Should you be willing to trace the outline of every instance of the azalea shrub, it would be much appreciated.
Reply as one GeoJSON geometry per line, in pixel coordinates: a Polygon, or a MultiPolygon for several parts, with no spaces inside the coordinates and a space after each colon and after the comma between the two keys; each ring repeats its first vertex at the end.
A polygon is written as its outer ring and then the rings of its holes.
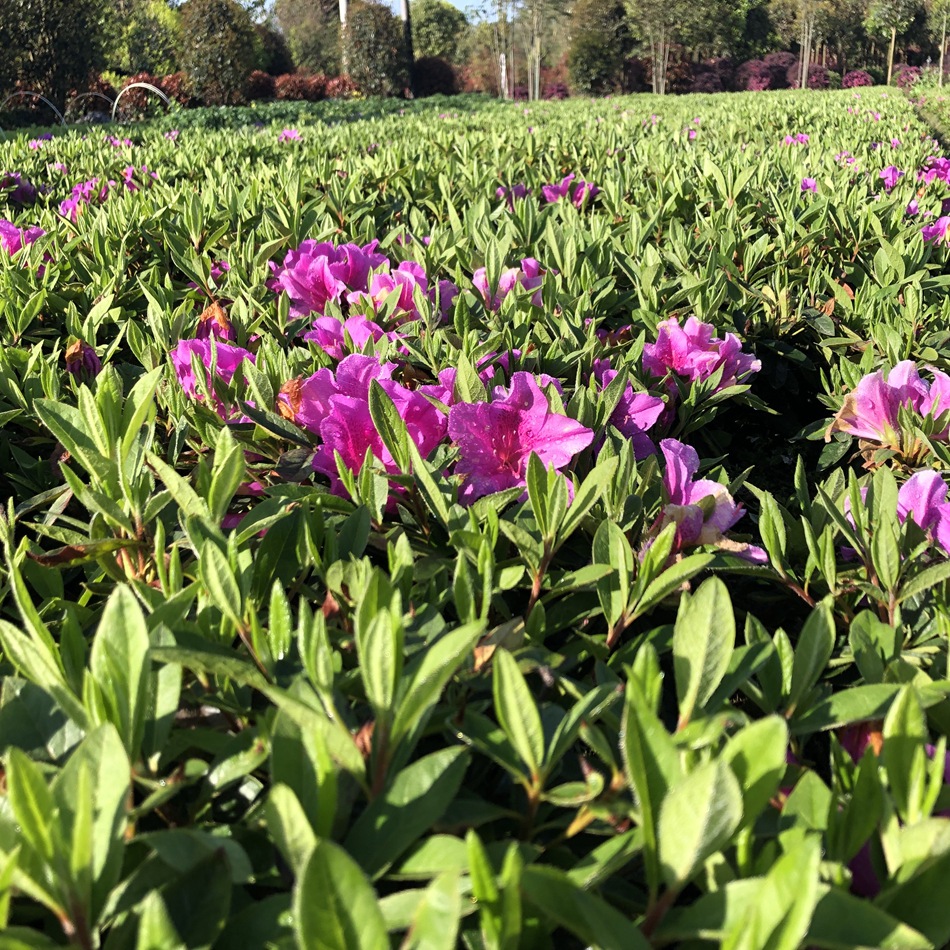
{"type": "Polygon", "coordinates": [[[474,99],[293,103],[171,113],[133,126],[28,132],[0,144],[0,928],[11,947],[602,947],[726,946],[938,948],[950,943],[950,910],[941,894],[950,865],[947,639],[950,628],[950,335],[947,322],[950,158],[901,94],[859,89],[508,104],[474,99]]]}

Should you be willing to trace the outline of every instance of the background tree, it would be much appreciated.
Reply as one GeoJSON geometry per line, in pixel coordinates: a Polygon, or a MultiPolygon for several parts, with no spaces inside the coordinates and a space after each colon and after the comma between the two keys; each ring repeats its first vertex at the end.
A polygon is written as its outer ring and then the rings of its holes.
{"type": "Polygon", "coordinates": [[[568,57],[569,75],[572,87],[577,91],[589,94],[602,94],[615,91],[621,83],[624,60],[630,46],[630,37],[622,0],[577,0],[572,11],[573,27],[568,57]]]}
{"type": "Polygon", "coordinates": [[[905,32],[911,24],[920,6],[919,0],[870,0],[867,11],[866,24],[868,31],[873,34],[890,37],[887,64],[887,85],[891,82],[897,37],[905,32]]]}
{"type": "Polygon", "coordinates": [[[566,14],[564,4],[558,0],[521,0],[517,13],[516,30],[521,39],[524,50],[527,67],[529,98],[536,100],[541,96],[540,76],[543,56],[551,40],[554,27],[566,14]]]}
{"type": "Polygon", "coordinates": [[[414,0],[412,11],[412,28],[415,52],[417,57],[440,57],[454,64],[460,63],[461,51],[466,41],[470,28],[469,21],[463,12],[446,0],[414,0]]]}
{"type": "Polygon", "coordinates": [[[298,68],[317,73],[336,74],[340,72],[341,60],[341,32],[338,0],[276,0],[274,11],[277,21],[287,40],[293,61],[298,68]]]}
{"type": "Polygon", "coordinates": [[[259,53],[256,34],[248,11],[235,0],[188,0],[181,9],[181,26],[183,39],[182,64],[197,95],[209,104],[230,104],[239,101],[247,78],[256,65],[259,53]]]}
{"type": "Polygon", "coordinates": [[[405,52],[403,45],[403,31],[401,22],[387,7],[375,2],[360,1],[349,6],[345,32],[346,52],[349,74],[362,92],[367,95],[389,96],[401,93],[408,81],[405,52]]]}
{"type": "Polygon", "coordinates": [[[0,40],[2,44],[0,78],[5,74],[7,90],[18,80],[25,88],[41,92],[62,111],[69,89],[84,87],[90,72],[102,68],[104,52],[101,27],[104,0],[1,0],[0,5],[0,40]]]}
{"type": "Polygon", "coordinates": [[[931,33],[939,38],[939,62],[938,85],[942,87],[944,78],[945,55],[947,43],[948,21],[950,17],[950,0],[928,0],[926,7],[928,26],[931,33]]]}
{"type": "Polygon", "coordinates": [[[155,74],[166,74],[176,71],[181,44],[180,27],[180,14],[164,0],[115,0],[104,19],[102,33],[105,46],[104,58],[106,68],[121,74],[129,75],[144,71],[155,74]]]}

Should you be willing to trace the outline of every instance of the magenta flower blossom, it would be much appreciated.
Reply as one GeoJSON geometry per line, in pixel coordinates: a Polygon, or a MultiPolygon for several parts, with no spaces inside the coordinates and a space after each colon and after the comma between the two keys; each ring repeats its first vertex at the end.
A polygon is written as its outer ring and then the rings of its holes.
{"type": "Polygon", "coordinates": [[[328,242],[320,243],[306,239],[296,250],[289,250],[281,266],[270,262],[270,267],[274,275],[266,284],[270,289],[288,294],[291,300],[291,315],[302,316],[312,313],[323,314],[327,301],[341,299],[346,292],[367,292],[370,271],[389,263],[387,256],[376,252],[378,241],[373,241],[362,247],[354,244],[335,245],[328,242]]]}
{"type": "Polygon", "coordinates": [[[817,194],[818,190],[816,178],[805,177],[801,179],[800,189],[802,193],[810,191],[811,192],[817,194]]]}
{"type": "Polygon", "coordinates": [[[165,132],[163,136],[164,138],[173,142],[176,142],[180,134],[180,130],[175,129],[165,132]]]}
{"type": "MultiPolygon", "coordinates": [[[[853,392],[848,394],[827,431],[826,440],[837,430],[868,441],[900,449],[902,440],[899,432],[898,413],[902,406],[908,407],[922,417],[937,416],[950,409],[950,376],[932,368],[933,382],[928,383],[920,377],[915,361],[907,360],[894,365],[885,379],[883,371],[879,370],[862,378],[853,392]]],[[[931,437],[945,442],[948,437],[948,428],[936,434],[931,437]]]]}
{"type": "Polygon", "coordinates": [[[725,539],[725,533],[736,524],[744,514],[742,506],[735,503],[725,486],[715,481],[694,478],[699,469],[699,458],[695,449],[674,439],[664,439],[659,444],[666,463],[663,481],[665,501],[658,527],[660,531],[672,522],[677,525],[672,553],[677,554],[689,547],[706,544],[722,546],[748,560],[758,563],[767,563],[767,555],[762,548],[752,545],[742,545],[725,539]]]}
{"type": "Polygon", "coordinates": [[[121,139],[115,136],[110,135],[106,135],[104,140],[114,148],[131,147],[133,144],[132,140],[128,138],[123,138],[121,139]]]}
{"type": "Polygon", "coordinates": [[[37,196],[37,189],[32,183],[18,172],[1,172],[0,177],[0,195],[5,194],[8,201],[21,205],[34,204],[37,196]]]}
{"type": "Polygon", "coordinates": [[[950,230],[950,216],[939,216],[933,224],[924,226],[921,231],[924,242],[928,243],[932,243],[938,246],[950,243],[950,238],[948,238],[948,230],[950,230]]]}
{"type": "Polygon", "coordinates": [[[315,343],[333,359],[340,360],[349,352],[360,352],[370,339],[377,341],[385,337],[392,340],[397,339],[399,335],[395,333],[386,333],[382,327],[361,314],[356,314],[342,322],[334,317],[327,316],[314,318],[313,329],[303,335],[303,339],[315,343]]]}
{"type": "Polygon", "coordinates": [[[948,487],[938,472],[931,470],[923,470],[914,473],[898,490],[897,512],[901,524],[909,517],[942,548],[944,554],[950,555],[950,504],[947,500],[948,487]]]}
{"type": "Polygon", "coordinates": [[[128,191],[133,192],[139,190],[139,185],[135,183],[136,173],[141,172],[140,180],[151,186],[151,182],[158,179],[158,174],[155,172],[150,172],[145,164],[138,170],[135,166],[129,165],[123,171],[124,185],[128,191]]]}
{"type": "MultiPolygon", "coordinates": [[[[245,349],[217,341],[213,338],[203,339],[181,340],[170,354],[177,379],[185,392],[190,398],[198,400],[203,398],[199,392],[192,362],[193,354],[197,356],[199,363],[205,368],[205,382],[208,389],[213,394],[213,387],[211,383],[211,371],[213,366],[216,377],[229,384],[243,361],[255,362],[255,356],[245,349]]],[[[226,418],[225,407],[214,394],[214,409],[222,419],[226,418]]]]}
{"type": "Polygon", "coordinates": [[[883,182],[885,190],[889,191],[893,189],[899,180],[905,173],[894,165],[890,165],[884,169],[879,173],[879,177],[883,182]]]}
{"type": "Polygon", "coordinates": [[[102,368],[101,361],[93,348],[81,340],[77,340],[68,346],[65,352],[66,369],[79,383],[87,383],[97,376],[102,368]]]}
{"type": "Polygon", "coordinates": [[[496,197],[505,201],[509,211],[514,211],[514,201],[525,199],[532,191],[523,183],[518,183],[509,187],[501,186],[496,191],[496,197]]]}
{"type": "Polygon", "coordinates": [[[388,273],[380,273],[373,276],[367,292],[351,292],[347,297],[352,312],[360,312],[367,316],[376,316],[381,312],[391,295],[398,294],[398,299],[392,320],[397,323],[418,320],[421,316],[414,299],[417,290],[426,298],[430,298],[428,277],[421,265],[412,261],[404,261],[394,270],[388,273]]]}
{"type": "Polygon", "coordinates": [[[950,159],[942,156],[930,156],[927,160],[927,164],[924,169],[918,173],[918,181],[922,181],[925,184],[929,184],[935,180],[939,180],[946,184],[950,184],[950,159]]]}
{"type": "Polygon", "coordinates": [[[697,135],[697,129],[688,129],[688,140],[692,140],[696,139],[697,135]]]}
{"type": "Polygon", "coordinates": [[[542,194],[547,204],[551,204],[569,197],[576,208],[580,209],[588,199],[593,199],[600,191],[599,187],[580,179],[571,191],[571,185],[575,178],[575,174],[571,173],[558,184],[551,184],[542,186],[542,194]]]}
{"type": "Polygon", "coordinates": [[[302,137],[299,131],[293,128],[285,128],[280,133],[278,137],[278,143],[284,143],[290,141],[300,141],[302,137]]]}
{"type": "Polygon", "coordinates": [[[60,214],[74,223],[77,219],[78,215],[83,206],[92,203],[101,203],[105,201],[111,189],[117,185],[112,179],[100,184],[100,179],[94,178],[85,182],[79,183],[73,187],[70,198],[64,200],[59,207],[60,214]]]}
{"type": "Polygon", "coordinates": [[[395,363],[382,364],[372,357],[355,354],[343,358],[334,374],[324,367],[307,380],[282,388],[280,412],[321,437],[322,443],[314,457],[313,469],[329,477],[333,492],[341,492],[335,453],[339,454],[347,468],[355,472],[360,471],[368,449],[388,472],[395,474],[398,468],[376,429],[369,410],[369,391],[372,380],[376,379],[393,402],[406,425],[410,438],[423,456],[428,456],[445,437],[446,419],[421,392],[410,390],[392,378],[395,363]]]}
{"type": "Polygon", "coordinates": [[[905,212],[906,216],[917,216],[920,212],[919,205],[917,199],[912,199],[906,207],[905,212]]]}
{"type": "Polygon", "coordinates": [[[496,294],[491,294],[488,285],[486,269],[481,267],[474,272],[472,282],[484,301],[487,309],[494,311],[500,307],[502,302],[516,287],[535,291],[531,298],[531,303],[535,306],[541,307],[541,287],[545,273],[535,258],[522,259],[520,267],[505,269],[499,279],[496,294]]]}
{"type": "Polygon", "coordinates": [[[703,323],[691,316],[682,328],[674,317],[659,323],[656,344],[645,344],[643,351],[643,366],[652,376],[663,377],[671,373],[692,381],[705,380],[721,369],[722,375],[717,391],[733,386],[748,376],[761,370],[761,362],[742,350],[740,340],[733,334],[727,333],[724,338],[713,338],[715,328],[710,324],[703,323]]]}
{"type": "Polygon", "coordinates": [[[457,403],[449,411],[448,434],[461,450],[456,472],[465,478],[460,497],[464,503],[469,504],[482,496],[513,487],[524,486],[529,457],[534,452],[545,466],[552,466],[559,471],[578,453],[590,445],[594,436],[593,431],[566,416],[552,412],[543,391],[529,372],[515,372],[509,390],[496,388],[493,401],[475,404],[457,403]]]}
{"type": "Polygon", "coordinates": [[[783,145],[808,144],[810,137],[808,134],[802,133],[798,133],[794,135],[785,135],[783,145]]]}
{"type": "MultiPolygon", "coordinates": [[[[636,460],[640,460],[656,453],[656,447],[646,433],[660,418],[665,408],[664,401],[647,393],[634,391],[632,384],[628,384],[609,421],[620,433],[631,440],[636,460]]],[[[593,374],[601,389],[606,388],[617,375],[617,371],[610,368],[609,358],[594,361],[593,374]]]]}
{"type": "Polygon", "coordinates": [[[38,226],[23,229],[19,228],[9,221],[0,218],[0,251],[4,251],[11,257],[23,248],[29,246],[46,233],[44,229],[38,226]]]}

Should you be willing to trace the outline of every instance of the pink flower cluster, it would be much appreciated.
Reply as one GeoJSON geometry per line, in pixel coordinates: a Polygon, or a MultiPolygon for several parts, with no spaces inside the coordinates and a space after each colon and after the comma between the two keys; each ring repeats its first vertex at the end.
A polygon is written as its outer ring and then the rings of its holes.
{"type": "Polygon", "coordinates": [[[4,251],[11,257],[23,248],[30,245],[46,233],[44,229],[38,226],[26,228],[19,228],[9,221],[0,218],[0,251],[4,251]]]}
{"type": "Polygon", "coordinates": [[[19,172],[0,172],[0,194],[5,194],[7,199],[16,204],[23,205],[32,204],[37,198],[37,188],[19,172]]]}
{"type": "Polygon", "coordinates": [[[732,552],[754,563],[768,563],[766,551],[757,546],[737,543],[725,538],[725,534],[740,520],[744,513],[742,506],[735,503],[725,486],[716,481],[694,478],[699,469],[699,456],[695,449],[674,439],[663,439],[660,444],[666,467],[663,475],[664,505],[655,531],[661,530],[671,523],[676,524],[672,555],[678,554],[688,548],[700,545],[714,545],[726,547],[732,552]]]}
{"type": "Polygon", "coordinates": [[[587,201],[593,199],[601,190],[596,186],[581,179],[574,186],[572,191],[571,186],[576,176],[572,173],[563,178],[559,184],[550,184],[542,186],[542,194],[545,200],[549,204],[557,202],[569,197],[573,205],[578,209],[582,208],[587,201]]]}
{"type": "Polygon", "coordinates": [[[798,133],[794,135],[788,134],[784,137],[783,144],[787,146],[797,144],[802,145],[807,144],[810,140],[810,135],[803,133],[798,133]]]}
{"type": "Polygon", "coordinates": [[[171,359],[176,376],[185,393],[191,398],[198,400],[203,398],[198,389],[197,378],[194,371],[193,357],[197,357],[198,364],[204,367],[204,382],[213,399],[215,412],[223,419],[230,418],[222,402],[214,392],[212,381],[212,373],[225,384],[229,384],[245,359],[254,364],[256,356],[243,348],[225,343],[213,338],[181,340],[171,352],[171,359]]]}
{"type": "Polygon", "coordinates": [[[100,183],[100,178],[94,178],[85,182],[79,183],[72,188],[71,196],[60,203],[59,211],[62,216],[68,218],[71,222],[75,222],[83,206],[94,203],[102,203],[106,200],[111,189],[117,185],[113,179],[100,183]]]}
{"type": "Polygon", "coordinates": [[[521,267],[505,269],[499,279],[496,291],[492,293],[488,285],[486,269],[481,267],[475,271],[472,278],[473,284],[484,301],[487,308],[492,311],[498,310],[503,300],[518,287],[535,292],[530,299],[534,306],[541,306],[541,287],[545,271],[541,269],[539,262],[534,257],[521,260],[521,267]]]}
{"type": "Polygon", "coordinates": [[[278,143],[284,143],[292,141],[300,141],[302,137],[299,131],[293,128],[285,128],[278,134],[278,143]]]}
{"type": "Polygon", "coordinates": [[[742,350],[740,339],[729,332],[722,338],[714,338],[715,327],[690,316],[682,327],[674,317],[659,323],[656,343],[643,345],[643,368],[654,377],[677,377],[692,381],[705,381],[717,373],[721,374],[716,392],[735,385],[750,375],[761,370],[761,362],[742,350]]]}
{"type": "Polygon", "coordinates": [[[524,199],[531,194],[531,190],[523,183],[518,183],[509,187],[501,186],[496,191],[496,197],[504,200],[510,212],[514,210],[514,201],[524,199]]]}
{"type": "MultiPolygon", "coordinates": [[[[900,450],[902,444],[899,429],[898,414],[901,407],[907,407],[921,417],[937,416],[950,409],[950,376],[936,369],[930,369],[934,381],[929,383],[921,378],[915,361],[907,360],[896,364],[886,376],[879,370],[862,378],[853,392],[847,395],[842,406],[829,427],[825,439],[830,439],[832,433],[838,431],[900,450]]],[[[931,437],[942,441],[948,441],[948,427],[931,437]]]]}

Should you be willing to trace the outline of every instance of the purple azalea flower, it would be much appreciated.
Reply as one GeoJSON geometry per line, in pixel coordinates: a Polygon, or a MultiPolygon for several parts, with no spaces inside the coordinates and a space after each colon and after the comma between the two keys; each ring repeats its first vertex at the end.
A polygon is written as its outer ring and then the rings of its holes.
{"type": "Polygon", "coordinates": [[[716,391],[735,385],[749,375],[761,371],[761,362],[742,350],[740,340],[733,334],[727,333],[724,338],[714,338],[715,327],[690,316],[682,328],[674,317],[659,323],[656,344],[645,344],[643,350],[643,365],[645,370],[658,378],[672,373],[693,381],[706,379],[721,369],[722,377],[716,391]]]}
{"type": "Polygon", "coordinates": [[[879,178],[883,181],[886,192],[892,190],[896,185],[898,181],[905,173],[894,165],[890,165],[884,169],[879,173],[879,178]]]}
{"type": "Polygon", "coordinates": [[[801,179],[800,189],[802,193],[809,191],[816,194],[818,193],[817,181],[813,178],[805,177],[801,179]]]}
{"type": "Polygon", "coordinates": [[[918,215],[920,211],[919,206],[917,199],[912,199],[907,205],[905,210],[905,214],[909,216],[914,216],[918,215]]]}
{"type": "Polygon", "coordinates": [[[581,209],[588,200],[592,200],[596,195],[600,193],[601,189],[593,184],[582,180],[576,186],[573,191],[572,202],[575,207],[581,209]]]}
{"type": "Polygon", "coordinates": [[[935,180],[939,180],[946,184],[950,184],[950,159],[940,156],[930,156],[927,160],[927,164],[925,168],[918,173],[918,181],[922,181],[925,184],[929,184],[935,180]]]}
{"type": "Polygon", "coordinates": [[[24,205],[35,203],[37,195],[37,189],[32,183],[18,172],[1,172],[0,177],[0,194],[6,193],[7,199],[15,204],[24,205]]]}
{"type": "MultiPolygon", "coordinates": [[[[635,458],[639,460],[656,453],[656,447],[646,433],[659,419],[665,408],[664,401],[647,393],[634,391],[632,384],[628,384],[609,421],[621,434],[630,439],[633,444],[635,458]]],[[[610,368],[609,358],[594,361],[593,374],[601,389],[605,389],[617,375],[617,371],[610,368]]]]}
{"type": "Polygon", "coordinates": [[[173,142],[176,142],[180,134],[180,130],[174,129],[165,132],[163,136],[164,138],[173,142]]]}
{"type": "Polygon", "coordinates": [[[355,314],[342,322],[334,317],[327,316],[314,318],[313,329],[303,335],[303,339],[315,343],[333,359],[340,360],[351,351],[347,346],[347,336],[355,351],[361,351],[370,339],[378,341],[384,337],[393,340],[398,338],[399,334],[385,332],[383,328],[362,314],[355,314]]]}
{"type": "Polygon", "coordinates": [[[943,549],[944,554],[950,555],[950,504],[947,500],[948,487],[938,472],[931,470],[923,470],[914,473],[898,490],[897,512],[901,524],[909,517],[943,549]]]}
{"type": "Polygon", "coordinates": [[[547,204],[554,203],[568,196],[571,184],[576,175],[572,173],[563,178],[559,185],[551,184],[542,186],[542,194],[547,204]]]}
{"type": "Polygon", "coordinates": [[[39,225],[24,229],[19,228],[9,221],[0,218],[0,250],[4,251],[11,257],[23,248],[29,246],[46,233],[39,225]]]}
{"type": "Polygon", "coordinates": [[[320,243],[307,239],[295,250],[289,250],[281,266],[270,262],[270,267],[274,276],[266,283],[270,289],[288,294],[291,301],[291,315],[302,316],[312,313],[322,314],[328,301],[341,299],[346,292],[367,292],[370,270],[389,264],[387,256],[376,252],[378,241],[373,241],[362,247],[355,244],[334,245],[328,242],[320,243]]]}
{"type": "MultiPolygon", "coordinates": [[[[905,405],[923,417],[931,415],[936,416],[950,409],[950,376],[932,368],[933,382],[928,383],[920,377],[916,363],[907,359],[895,365],[885,379],[883,371],[879,370],[862,378],[853,392],[846,395],[843,404],[828,429],[825,440],[830,439],[832,433],[838,431],[900,450],[901,445],[898,420],[899,409],[905,405]]],[[[931,437],[945,442],[948,437],[948,428],[936,434],[931,437]]]]}
{"type": "Polygon", "coordinates": [[[489,310],[495,311],[501,306],[501,302],[517,287],[535,291],[531,298],[533,306],[541,306],[541,287],[545,271],[541,269],[539,262],[533,258],[522,259],[520,267],[505,269],[499,279],[496,293],[492,295],[488,286],[486,268],[480,268],[475,271],[472,278],[473,284],[489,310]]]}
{"type": "Polygon", "coordinates": [[[950,243],[950,239],[948,239],[948,230],[950,230],[950,216],[939,216],[933,224],[924,226],[921,231],[924,242],[938,245],[950,243]]]}
{"type": "Polygon", "coordinates": [[[99,178],[94,178],[78,184],[73,187],[70,198],[64,200],[60,205],[59,213],[71,221],[75,222],[82,207],[93,202],[100,203],[104,202],[108,196],[110,190],[116,186],[116,182],[112,180],[101,183],[99,178]]]}
{"type": "Polygon", "coordinates": [[[514,211],[514,200],[524,200],[532,191],[523,183],[518,183],[509,187],[501,186],[496,191],[496,197],[504,200],[509,210],[514,211]]]}
{"type": "Polygon", "coordinates": [[[233,342],[236,336],[235,332],[222,305],[217,301],[212,301],[200,315],[198,325],[196,329],[195,338],[205,340],[212,338],[227,342],[233,342]]]}
{"type": "Polygon", "coordinates": [[[341,489],[335,458],[337,452],[351,471],[358,472],[368,449],[387,471],[394,474],[399,470],[374,426],[369,408],[369,391],[372,380],[376,379],[393,402],[406,425],[410,437],[423,456],[428,456],[445,437],[446,419],[421,392],[410,390],[392,378],[395,363],[382,363],[371,357],[355,354],[343,358],[334,374],[324,368],[306,380],[282,389],[280,411],[299,424],[320,436],[322,444],[314,456],[313,468],[330,478],[332,490],[339,493],[341,489]]]}
{"type": "Polygon", "coordinates": [[[300,141],[302,137],[299,131],[293,128],[285,128],[280,133],[278,137],[278,143],[284,143],[290,141],[300,141]]]}
{"type": "Polygon", "coordinates": [[[383,309],[388,298],[398,292],[398,302],[392,319],[396,323],[418,320],[422,317],[415,304],[414,296],[417,288],[423,297],[430,298],[428,277],[421,265],[412,261],[403,261],[395,270],[374,275],[366,292],[360,291],[348,294],[347,299],[351,307],[351,312],[362,312],[365,316],[376,315],[383,309]]]}
{"type": "MultiPolygon", "coordinates": [[[[725,486],[715,481],[694,478],[699,469],[699,458],[695,449],[674,439],[664,439],[659,444],[666,463],[663,479],[665,502],[657,529],[661,530],[671,523],[677,525],[672,553],[677,554],[689,547],[707,544],[725,546],[725,533],[736,524],[744,514],[742,506],[735,503],[725,486]]],[[[728,542],[729,549],[740,556],[756,563],[767,563],[768,557],[761,547],[728,542]]]]}
{"type": "Polygon", "coordinates": [[[569,463],[573,456],[591,444],[595,433],[576,421],[551,411],[546,397],[530,372],[515,372],[509,390],[497,388],[492,401],[475,404],[457,403],[451,407],[448,424],[449,437],[459,446],[460,456],[455,471],[465,478],[460,497],[466,505],[485,495],[513,487],[524,486],[528,461],[531,454],[536,454],[544,465],[560,470],[569,463]]]}
{"type": "MultiPolygon", "coordinates": [[[[241,364],[245,359],[254,364],[255,356],[245,349],[217,341],[213,338],[203,339],[181,340],[171,352],[172,363],[178,380],[187,395],[193,399],[203,398],[199,393],[192,363],[192,354],[198,355],[199,363],[205,367],[205,383],[213,394],[210,373],[214,364],[215,375],[226,384],[230,383],[241,364]]],[[[218,398],[214,396],[215,410],[222,419],[226,418],[225,408],[218,398]]]]}
{"type": "Polygon", "coordinates": [[[102,368],[101,362],[94,349],[81,340],[77,340],[67,347],[65,354],[66,370],[79,382],[89,382],[98,375],[102,368]]]}
{"type": "Polygon", "coordinates": [[[794,135],[785,135],[783,143],[784,145],[807,144],[810,140],[810,135],[803,133],[798,133],[794,135]]]}

